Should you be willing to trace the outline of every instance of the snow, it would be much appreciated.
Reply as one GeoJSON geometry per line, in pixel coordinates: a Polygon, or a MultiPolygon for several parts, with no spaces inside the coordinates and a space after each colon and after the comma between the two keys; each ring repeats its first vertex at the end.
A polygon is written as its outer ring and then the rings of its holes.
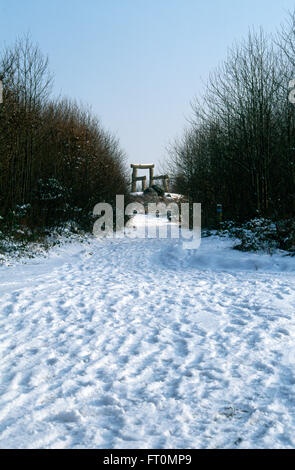
{"type": "MultiPolygon", "coordinates": [[[[295,347],[294,343],[295,327],[295,260],[278,252],[274,255],[245,253],[232,250],[233,240],[215,237],[203,238],[200,250],[183,252],[180,240],[122,238],[101,240],[90,239],[88,244],[75,243],[53,248],[46,259],[39,257],[0,267],[0,368],[0,448],[290,448],[295,446],[295,347]]],[[[142,216],[136,216],[136,225],[142,225],[142,216]]]]}
{"type": "MultiPolygon", "coordinates": [[[[183,195],[176,193],[170,193],[165,192],[164,195],[165,197],[173,199],[180,199],[184,197],[183,195]]],[[[143,196],[145,192],[139,191],[135,192],[131,192],[130,195],[133,196],[143,196]]]]}
{"type": "Polygon", "coordinates": [[[171,198],[174,199],[179,199],[185,197],[181,194],[177,193],[165,193],[165,197],[171,198]]]}

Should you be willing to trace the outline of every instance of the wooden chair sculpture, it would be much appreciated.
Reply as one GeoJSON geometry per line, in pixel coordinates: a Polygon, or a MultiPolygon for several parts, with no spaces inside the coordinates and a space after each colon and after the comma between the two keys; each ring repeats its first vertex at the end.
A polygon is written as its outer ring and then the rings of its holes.
{"type": "Polygon", "coordinates": [[[169,192],[169,178],[168,174],[156,176],[154,176],[154,164],[131,164],[131,168],[133,169],[132,176],[132,193],[136,192],[136,189],[137,181],[142,181],[142,191],[145,191],[146,187],[146,176],[140,177],[138,177],[138,170],[141,169],[149,169],[149,187],[153,186],[155,180],[162,180],[163,182],[165,192],[169,192]]]}

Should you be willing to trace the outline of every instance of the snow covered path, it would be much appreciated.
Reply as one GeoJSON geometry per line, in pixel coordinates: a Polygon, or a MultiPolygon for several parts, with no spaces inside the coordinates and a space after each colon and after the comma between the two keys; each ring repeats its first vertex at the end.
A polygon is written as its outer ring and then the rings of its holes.
{"type": "Polygon", "coordinates": [[[230,249],[231,241],[210,237],[203,240],[200,250],[195,253],[183,252],[175,240],[123,240],[92,241],[88,244],[75,244],[53,250],[47,259],[38,258],[12,267],[0,267],[0,448],[172,448],[295,447],[295,260],[287,257],[237,253],[230,249]]]}

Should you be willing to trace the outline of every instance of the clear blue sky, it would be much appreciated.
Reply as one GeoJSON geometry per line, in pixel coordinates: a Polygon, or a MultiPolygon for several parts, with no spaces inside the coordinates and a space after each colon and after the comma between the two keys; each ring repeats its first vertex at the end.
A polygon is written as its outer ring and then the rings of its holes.
{"type": "Polygon", "coordinates": [[[274,32],[287,17],[287,11],[295,8],[295,1],[283,0],[82,0],[0,0],[0,46],[9,45],[19,35],[30,32],[32,38],[49,57],[51,69],[55,76],[54,94],[62,94],[89,103],[106,128],[115,132],[128,155],[129,162],[158,162],[165,156],[167,144],[181,134],[190,113],[190,102],[194,96],[201,93],[202,85],[208,74],[225,56],[228,48],[234,41],[246,35],[249,28],[263,26],[267,32],[274,32]]]}

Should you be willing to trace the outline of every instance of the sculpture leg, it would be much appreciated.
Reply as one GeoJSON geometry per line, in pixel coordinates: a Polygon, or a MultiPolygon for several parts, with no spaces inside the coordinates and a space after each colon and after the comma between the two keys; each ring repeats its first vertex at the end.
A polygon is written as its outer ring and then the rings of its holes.
{"type": "Polygon", "coordinates": [[[164,186],[165,192],[169,192],[169,188],[168,184],[169,180],[167,177],[164,179],[164,186]]]}
{"type": "Polygon", "coordinates": [[[136,184],[137,172],[137,168],[133,168],[132,179],[132,192],[136,192],[136,184]]]}
{"type": "Polygon", "coordinates": [[[154,178],[154,169],[152,168],[149,169],[149,173],[150,179],[149,184],[150,188],[154,183],[153,176],[154,178]]]}
{"type": "Polygon", "coordinates": [[[146,177],[144,177],[142,181],[142,191],[144,192],[146,189],[146,177]]]}

